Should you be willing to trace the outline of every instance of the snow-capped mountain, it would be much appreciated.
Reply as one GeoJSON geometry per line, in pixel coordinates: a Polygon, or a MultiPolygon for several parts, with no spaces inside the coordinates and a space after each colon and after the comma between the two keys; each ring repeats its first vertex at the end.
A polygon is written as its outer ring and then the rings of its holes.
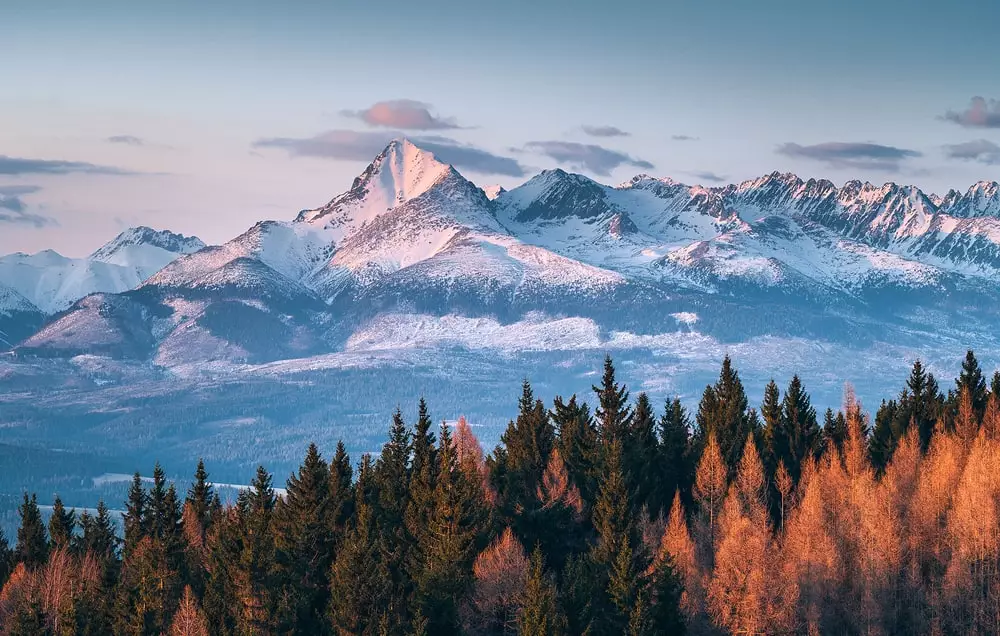
{"type": "MultiPolygon", "coordinates": [[[[477,187],[450,166],[405,139],[387,145],[344,193],[287,221],[262,221],[222,246],[202,247],[199,240],[140,230],[118,238],[86,261],[92,267],[158,266],[154,253],[167,262],[141,285],[141,272],[116,288],[91,286],[93,291],[117,292],[87,298],[23,343],[22,353],[70,354],[95,352],[148,359],[168,368],[212,360],[254,362],[332,352],[364,342],[386,342],[372,335],[379,325],[411,325],[448,316],[462,317],[442,324],[475,325],[477,319],[509,324],[578,318],[600,330],[624,329],[636,335],[678,330],[678,316],[719,338],[738,339],[753,335],[855,335],[959,312],[977,328],[1000,323],[993,306],[1000,297],[1000,218],[997,183],[977,183],[965,193],[935,197],[910,186],[848,182],[838,188],[831,182],[775,173],[737,184],[710,188],[640,175],[614,188],[562,170],[546,170],[513,190],[477,187]]],[[[60,271],[59,255],[49,255],[49,271],[60,271]]]]}
{"type": "Polygon", "coordinates": [[[0,350],[12,347],[39,327],[45,317],[40,310],[23,296],[13,289],[0,284],[0,350]]]}
{"type": "Polygon", "coordinates": [[[143,227],[127,230],[86,258],[68,258],[49,249],[35,254],[14,253],[0,258],[0,283],[14,289],[47,315],[66,309],[78,300],[92,293],[117,293],[135,288],[160,269],[181,255],[195,252],[205,246],[199,239],[143,227]]]}

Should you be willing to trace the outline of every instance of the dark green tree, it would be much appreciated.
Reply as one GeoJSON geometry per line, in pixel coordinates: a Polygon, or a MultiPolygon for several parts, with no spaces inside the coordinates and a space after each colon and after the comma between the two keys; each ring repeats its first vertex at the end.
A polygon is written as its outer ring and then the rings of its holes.
{"type": "Polygon", "coordinates": [[[126,509],[123,516],[124,538],[123,556],[127,556],[136,545],[146,536],[150,519],[149,500],[140,475],[137,471],[133,476],[125,505],[126,509]]]}
{"type": "Polygon", "coordinates": [[[77,523],[76,514],[75,510],[66,510],[60,497],[57,495],[54,500],[52,514],[49,519],[48,530],[51,546],[55,549],[68,547],[72,544],[77,523]]]}
{"type": "Polygon", "coordinates": [[[553,409],[550,415],[557,434],[556,444],[572,481],[579,489],[585,501],[590,501],[596,491],[598,469],[594,461],[597,455],[597,433],[587,403],[578,403],[576,395],[573,395],[567,403],[560,397],[556,397],[553,402],[553,409]]]}
{"type": "Polygon", "coordinates": [[[640,393],[636,400],[629,433],[626,438],[628,442],[625,452],[626,473],[630,490],[634,497],[633,503],[638,511],[645,507],[651,516],[655,516],[662,509],[667,493],[662,490],[665,468],[661,462],[661,455],[656,432],[657,424],[653,409],[648,397],[645,393],[640,393]]]}
{"type": "Polygon", "coordinates": [[[596,413],[597,431],[602,444],[607,449],[612,441],[617,439],[622,441],[623,447],[627,444],[627,438],[629,434],[633,416],[632,411],[628,405],[629,393],[626,386],[617,384],[612,358],[608,354],[604,361],[604,368],[601,385],[591,387],[598,397],[598,407],[596,413]]]}
{"type": "Polygon", "coordinates": [[[956,381],[955,396],[960,395],[963,388],[967,388],[972,398],[973,407],[977,415],[981,418],[986,406],[987,392],[986,382],[978,362],[972,350],[968,350],[962,365],[960,374],[956,381]]]}
{"type": "Polygon", "coordinates": [[[738,374],[727,355],[724,359],[718,380],[714,386],[706,386],[696,417],[698,427],[699,445],[707,433],[714,432],[723,458],[732,478],[742,456],[743,446],[749,436],[758,434],[748,409],[748,402],[744,388],[738,374]]]}
{"type": "Polygon", "coordinates": [[[650,584],[650,607],[649,612],[650,634],[661,634],[682,635],[686,633],[685,619],[680,607],[681,597],[683,590],[680,578],[675,569],[671,558],[658,558],[652,569],[650,584]]]}
{"type": "Polygon", "coordinates": [[[835,415],[831,408],[828,408],[824,415],[823,432],[823,444],[825,452],[838,453],[842,453],[844,443],[847,438],[847,426],[846,419],[842,411],[838,411],[835,415]]]}
{"type": "Polygon", "coordinates": [[[667,404],[659,425],[660,433],[660,450],[662,470],[660,476],[662,483],[660,487],[660,507],[650,514],[667,513],[675,491],[680,491],[685,501],[689,501],[691,485],[693,481],[694,468],[690,445],[690,423],[688,415],[679,398],[675,398],[667,404]]]}
{"type": "Polygon", "coordinates": [[[17,540],[14,551],[15,562],[23,562],[27,568],[32,569],[44,566],[48,556],[48,544],[45,527],[37,503],[37,498],[34,493],[30,497],[24,492],[22,504],[17,508],[20,519],[20,526],[17,531],[17,540]]]}
{"type": "Polygon", "coordinates": [[[561,636],[566,633],[567,621],[559,605],[556,585],[544,570],[544,556],[537,546],[531,556],[530,569],[523,593],[524,604],[518,618],[518,636],[561,636]]]}
{"type": "Polygon", "coordinates": [[[874,426],[869,441],[869,456],[873,466],[878,472],[882,472],[890,461],[903,431],[899,430],[898,404],[895,400],[883,401],[876,413],[874,426]]]}
{"type": "Polygon", "coordinates": [[[794,375],[783,398],[779,425],[769,440],[771,444],[770,451],[774,468],[782,461],[796,484],[801,474],[802,464],[811,456],[816,456],[820,450],[821,434],[816,417],[816,412],[798,376],[794,375]]]}
{"type": "Polygon", "coordinates": [[[921,447],[925,452],[928,447],[939,416],[943,406],[943,399],[939,392],[937,383],[933,375],[926,372],[919,358],[914,363],[906,384],[906,388],[899,397],[895,423],[893,428],[899,435],[903,434],[913,425],[918,426],[921,447]]]}
{"type": "Polygon", "coordinates": [[[285,612],[280,621],[286,628],[280,631],[304,634],[312,634],[321,632],[327,607],[330,582],[328,578],[332,559],[332,537],[327,524],[330,476],[328,468],[315,444],[311,443],[297,473],[290,476],[286,485],[286,495],[276,503],[273,520],[277,575],[283,587],[283,598],[287,599],[285,612]]]}
{"type": "Polygon", "coordinates": [[[329,465],[329,477],[327,515],[327,524],[333,544],[336,545],[343,536],[347,523],[353,512],[353,470],[350,458],[342,441],[338,441],[335,454],[329,465]]]}
{"type": "Polygon", "coordinates": [[[193,482],[187,493],[185,505],[190,507],[192,517],[200,522],[202,535],[209,529],[215,493],[211,484],[208,480],[208,475],[203,460],[199,459],[193,482]]]}

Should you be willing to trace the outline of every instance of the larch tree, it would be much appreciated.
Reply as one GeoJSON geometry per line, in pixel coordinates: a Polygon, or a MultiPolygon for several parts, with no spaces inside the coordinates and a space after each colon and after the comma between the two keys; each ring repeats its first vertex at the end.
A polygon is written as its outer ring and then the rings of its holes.
{"type": "Polygon", "coordinates": [[[693,497],[697,506],[699,529],[696,536],[699,537],[699,556],[702,566],[711,571],[713,550],[718,529],[718,520],[725,497],[727,485],[727,469],[713,432],[709,432],[706,444],[696,471],[693,492],[693,497]]]}
{"type": "Polygon", "coordinates": [[[523,594],[529,573],[529,561],[523,547],[508,526],[486,549],[479,553],[473,564],[474,584],[464,623],[468,633],[516,635],[518,618],[524,602],[523,594]]]}

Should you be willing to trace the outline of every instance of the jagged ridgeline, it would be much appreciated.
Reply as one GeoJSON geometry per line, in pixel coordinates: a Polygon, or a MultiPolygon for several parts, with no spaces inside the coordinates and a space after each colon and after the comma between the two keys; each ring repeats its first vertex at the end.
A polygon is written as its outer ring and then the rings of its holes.
{"type": "Polygon", "coordinates": [[[149,480],[134,475],[119,522],[104,503],[79,515],[56,495],[46,520],[35,494],[23,494],[13,549],[0,537],[0,634],[595,634],[997,634],[1000,599],[1000,372],[988,383],[970,350],[955,381],[942,383],[916,361],[899,395],[869,412],[846,386],[842,408],[818,413],[802,380],[795,375],[784,389],[770,381],[759,408],[751,407],[742,380],[728,357],[692,413],[676,399],[655,405],[645,393],[631,395],[608,358],[592,391],[543,403],[525,380],[513,419],[496,447],[486,454],[467,419],[436,425],[423,399],[411,423],[397,409],[380,454],[350,458],[343,444],[324,451],[310,444],[300,466],[279,491],[264,466],[234,501],[223,501],[200,461],[186,494],[178,491],[158,464],[149,480]]]}
{"type": "Polygon", "coordinates": [[[939,197],[906,185],[848,182],[839,187],[830,182],[777,173],[725,187],[692,186],[641,175],[613,188],[561,170],[546,170],[517,188],[481,187],[407,140],[393,141],[355,180],[351,188],[319,208],[301,211],[292,221],[262,221],[224,245],[206,247],[197,239],[141,228],[127,232],[86,259],[66,259],[52,252],[0,258],[0,326],[4,342],[23,358],[92,355],[142,362],[169,369],[210,362],[217,368],[349,351],[421,346],[519,350],[579,348],[579,338],[539,342],[511,324],[547,325],[571,317],[593,327],[591,346],[621,345],[621,338],[662,335],[693,324],[701,333],[728,343],[761,336],[810,337],[840,343],[993,338],[1000,295],[1000,184],[986,181],[939,197]]]}

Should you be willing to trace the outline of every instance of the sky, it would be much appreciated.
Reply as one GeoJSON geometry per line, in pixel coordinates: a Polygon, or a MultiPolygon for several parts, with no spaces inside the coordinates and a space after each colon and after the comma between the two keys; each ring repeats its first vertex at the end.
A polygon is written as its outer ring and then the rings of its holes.
{"type": "Polygon", "coordinates": [[[262,219],[292,219],[300,209],[320,206],[344,190],[391,138],[405,134],[481,185],[515,186],[542,169],[562,167],[613,185],[640,173],[707,185],[741,181],[778,170],[812,177],[910,183],[937,194],[1000,178],[1000,49],[995,46],[1000,3],[985,1],[849,0],[822,3],[785,0],[663,0],[659,2],[384,0],[373,2],[255,1],[137,3],[132,0],[2,0],[0,9],[0,253],[51,248],[70,256],[85,256],[128,226],[143,225],[195,235],[210,243],[224,242],[262,219]]]}

